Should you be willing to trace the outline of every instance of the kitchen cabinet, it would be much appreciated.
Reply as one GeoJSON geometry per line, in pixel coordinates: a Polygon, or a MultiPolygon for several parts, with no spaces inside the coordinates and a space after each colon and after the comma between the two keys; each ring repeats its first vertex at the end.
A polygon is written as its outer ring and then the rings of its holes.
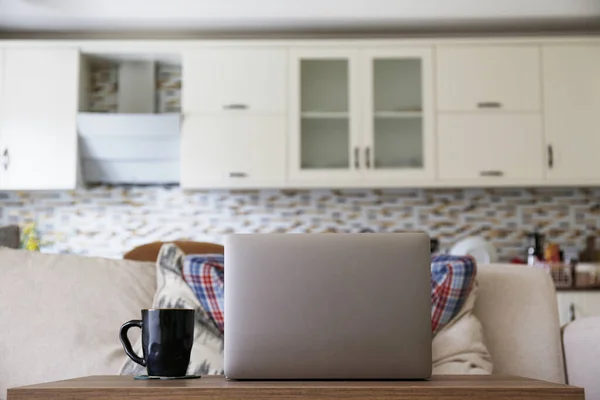
{"type": "Polygon", "coordinates": [[[282,116],[195,116],[185,119],[183,125],[182,140],[185,144],[182,148],[181,158],[186,161],[181,165],[181,187],[188,188],[283,187],[285,183],[285,133],[286,118],[282,116]]]}
{"type": "Polygon", "coordinates": [[[386,49],[320,48],[316,49],[293,49],[290,55],[290,72],[291,86],[290,97],[289,176],[291,185],[298,184],[309,186],[353,186],[403,184],[414,180],[434,178],[434,160],[432,74],[432,50],[428,48],[386,49]]]}
{"type": "Polygon", "coordinates": [[[513,111],[541,111],[540,64],[540,55],[539,46],[531,45],[457,45],[439,46],[437,50],[437,111],[488,111],[492,110],[513,111]]]}
{"type": "Polygon", "coordinates": [[[564,325],[575,319],[598,316],[600,316],[600,291],[588,290],[562,290],[557,292],[557,299],[560,323],[564,325]]]}
{"type": "Polygon", "coordinates": [[[600,183],[600,158],[597,153],[600,148],[600,44],[572,44],[568,45],[543,45],[543,67],[545,135],[547,149],[547,180],[586,184],[593,182],[600,183]]]}
{"type": "Polygon", "coordinates": [[[543,157],[542,116],[536,113],[530,114],[526,113],[513,115],[491,114],[475,115],[446,113],[438,115],[438,140],[439,178],[443,181],[463,181],[467,184],[476,182],[481,185],[492,186],[505,182],[514,183],[521,181],[543,181],[543,157]]]}
{"type": "Polygon", "coordinates": [[[236,48],[208,49],[186,51],[183,56],[183,68],[184,80],[182,100],[185,113],[224,113],[228,115],[235,113],[256,113],[280,115],[286,113],[287,51],[282,48],[240,49],[236,48]]]}
{"type": "Polygon", "coordinates": [[[76,186],[77,164],[77,136],[76,119],[78,108],[79,64],[79,51],[74,48],[13,48],[5,49],[3,94],[0,106],[1,113],[0,124],[0,149],[2,156],[2,190],[28,189],[72,189],[76,186]]]}
{"type": "MultiPolygon", "coordinates": [[[[1,129],[1,122],[3,118],[3,106],[2,101],[4,90],[4,65],[5,55],[4,49],[0,48],[0,127],[1,129]]],[[[7,161],[7,154],[0,153],[0,160],[2,161],[0,167],[0,189],[3,188],[4,172],[4,166],[7,161]]],[[[2,147],[2,131],[0,130],[0,152],[4,151],[2,147]]]]}
{"type": "Polygon", "coordinates": [[[284,187],[286,182],[286,141],[287,129],[286,120],[287,104],[287,52],[280,48],[234,49],[223,48],[186,51],[183,57],[183,117],[181,139],[181,187],[186,188],[268,187],[284,187]]]}
{"type": "Polygon", "coordinates": [[[366,103],[362,109],[364,134],[361,138],[365,153],[365,179],[374,182],[381,180],[390,181],[433,180],[435,172],[434,162],[435,152],[434,127],[432,49],[426,48],[406,49],[397,50],[381,49],[369,50],[363,53],[365,90],[364,97],[366,103]]]}

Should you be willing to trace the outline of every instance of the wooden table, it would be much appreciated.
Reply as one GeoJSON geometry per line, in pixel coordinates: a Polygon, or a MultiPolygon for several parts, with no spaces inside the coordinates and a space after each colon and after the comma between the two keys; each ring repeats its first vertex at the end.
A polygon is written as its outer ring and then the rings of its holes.
{"type": "Polygon", "coordinates": [[[231,381],[221,377],[209,376],[194,380],[167,380],[140,381],[124,376],[95,376],[15,388],[8,390],[8,400],[67,399],[138,399],[142,400],[161,399],[177,400],[200,399],[223,400],[242,399],[246,400],[291,399],[356,399],[367,400],[422,399],[450,399],[457,400],[481,399],[492,400],[509,399],[584,400],[584,389],[570,386],[517,377],[496,375],[486,376],[470,376],[435,376],[427,381],[231,381]]]}

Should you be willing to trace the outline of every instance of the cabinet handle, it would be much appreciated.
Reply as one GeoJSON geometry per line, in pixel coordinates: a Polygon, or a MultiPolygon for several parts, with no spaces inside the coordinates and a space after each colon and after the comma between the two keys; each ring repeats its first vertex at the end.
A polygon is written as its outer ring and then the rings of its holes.
{"type": "Polygon", "coordinates": [[[554,160],[553,147],[552,145],[548,145],[547,147],[548,157],[548,166],[551,170],[553,168],[554,164],[554,160]]]}
{"type": "Polygon", "coordinates": [[[365,150],[365,162],[366,168],[371,168],[370,151],[370,147],[366,147],[365,150]]]}
{"type": "Polygon", "coordinates": [[[485,177],[501,177],[505,174],[501,171],[493,170],[490,170],[486,171],[480,171],[480,176],[485,177]]]}
{"type": "Polygon", "coordinates": [[[569,305],[569,321],[573,322],[576,318],[575,311],[575,306],[573,302],[572,301],[569,305]]]}
{"type": "Polygon", "coordinates": [[[354,165],[356,169],[359,169],[360,167],[359,155],[360,151],[359,152],[359,147],[355,147],[354,154],[354,165]]]}
{"type": "Polygon", "coordinates": [[[248,177],[248,174],[243,172],[230,172],[229,175],[230,178],[244,178],[248,177]]]}
{"type": "Polygon", "coordinates": [[[498,102],[479,102],[478,104],[477,102],[477,107],[483,109],[498,108],[502,108],[502,103],[498,102]]]}
{"type": "Polygon", "coordinates": [[[227,104],[229,105],[224,105],[223,108],[225,110],[245,110],[249,108],[249,106],[245,104],[227,104]]]}
{"type": "Polygon", "coordinates": [[[3,153],[2,156],[2,164],[4,168],[4,170],[8,170],[10,160],[9,155],[8,149],[6,148],[3,153]]]}

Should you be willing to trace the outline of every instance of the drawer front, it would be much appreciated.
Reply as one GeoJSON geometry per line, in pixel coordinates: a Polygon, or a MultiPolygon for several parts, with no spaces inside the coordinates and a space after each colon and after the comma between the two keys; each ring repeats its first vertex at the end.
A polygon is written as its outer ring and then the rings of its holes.
{"type": "Polygon", "coordinates": [[[541,111],[541,99],[540,50],[538,46],[490,46],[445,46],[437,49],[437,105],[439,111],[527,111],[541,111]]]}
{"type": "Polygon", "coordinates": [[[185,52],[183,59],[183,106],[184,112],[200,113],[226,113],[230,114],[255,113],[282,114],[286,112],[287,64],[286,50],[280,49],[205,49],[185,52]]]}
{"type": "Polygon", "coordinates": [[[270,187],[283,186],[285,181],[285,153],[286,121],[285,117],[259,116],[227,116],[209,117],[201,116],[186,119],[183,124],[181,162],[181,186],[185,188],[270,187]]]}
{"type": "Polygon", "coordinates": [[[438,118],[438,131],[439,179],[444,180],[477,180],[491,184],[506,180],[543,179],[543,150],[541,114],[523,115],[485,115],[441,114],[438,118]]]}

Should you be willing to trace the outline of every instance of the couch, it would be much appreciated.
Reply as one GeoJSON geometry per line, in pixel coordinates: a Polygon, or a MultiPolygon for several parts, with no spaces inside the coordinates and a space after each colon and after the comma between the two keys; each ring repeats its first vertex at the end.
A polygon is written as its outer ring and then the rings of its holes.
{"type": "MultiPolygon", "coordinates": [[[[0,248],[0,398],[4,400],[9,387],[89,375],[116,374],[126,358],[117,335],[120,325],[125,321],[139,317],[141,308],[150,308],[156,285],[154,263],[126,260],[117,260],[66,255],[51,255],[0,248]]],[[[494,265],[479,267],[480,288],[475,310],[483,325],[486,342],[493,357],[495,373],[518,375],[556,382],[566,382],[561,335],[553,283],[544,272],[521,266],[494,265]]],[[[600,373],[600,365],[592,358],[585,358],[587,368],[571,368],[587,346],[596,346],[596,359],[600,359],[597,340],[590,334],[579,334],[576,324],[565,331],[569,340],[567,347],[568,379],[575,383],[585,384],[588,398],[600,398],[600,389],[594,378],[600,373]]],[[[595,332],[600,332],[598,323],[595,332]]]]}

